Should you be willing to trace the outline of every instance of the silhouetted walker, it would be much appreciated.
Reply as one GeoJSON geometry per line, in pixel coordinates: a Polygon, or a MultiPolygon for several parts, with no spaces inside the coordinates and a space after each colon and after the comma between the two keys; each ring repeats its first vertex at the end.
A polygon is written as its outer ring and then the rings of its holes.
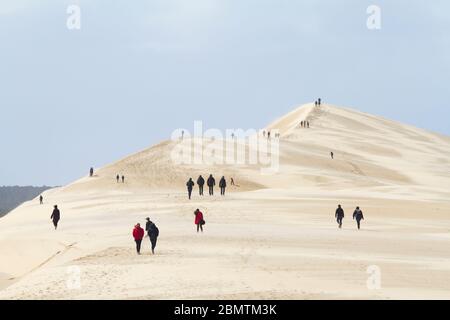
{"type": "Polygon", "coordinates": [[[186,184],[187,187],[189,200],[191,199],[191,197],[194,184],[195,185],[192,179],[193,178],[189,178],[188,182],[186,184]]]}
{"type": "Polygon", "coordinates": [[[235,183],[233,178],[231,176],[230,180],[230,184],[233,186],[235,186],[235,183]]]}
{"type": "Polygon", "coordinates": [[[154,251],[156,247],[157,241],[157,239],[159,235],[159,230],[155,224],[147,217],[146,219],[147,221],[146,226],[146,230],[150,240],[151,244],[152,254],[154,254],[154,251]]]}
{"type": "Polygon", "coordinates": [[[214,178],[213,178],[212,174],[208,177],[207,184],[209,188],[209,194],[211,197],[214,193],[214,187],[216,183],[214,178]]]}
{"type": "Polygon", "coordinates": [[[120,178],[119,174],[117,174],[116,179],[117,183],[119,183],[120,178]]]}
{"type": "Polygon", "coordinates": [[[318,101],[318,106],[321,106],[321,98],[319,98],[318,101]]]}
{"type": "Polygon", "coordinates": [[[94,173],[94,168],[91,167],[90,170],[90,177],[93,177],[94,173]]]}
{"type": "Polygon", "coordinates": [[[318,105],[318,103],[319,102],[315,101],[315,107],[319,106],[318,105]]]}
{"type": "Polygon", "coordinates": [[[361,211],[359,207],[357,207],[353,214],[353,218],[354,220],[356,219],[358,230],[360,229],[360,224],[361,220],[364,220],[363,212],[361,211]]]}
{"type": "Polygon", "coordinates": [[[268,139],[270,139],[271,133],[269,130],[268,135],[268,139]]]}
{"type": "Polygon", "coordinates": [[[60,216],[61,218],[60,212],[56,204],[54,207],[54,209],[50,218],[53,222],[53,224],[55,228],[56,231],[58,224],[58,223],[60,220],[60,216]]]}
{"type": "Polygon", "coordinates": [[[137,223],[134,228],[132,234],[136,244],[136,248],[137,254],[141,255],[140,254],[142,240],[144,237],[144,230],[141,228],[139,223],[137,223]]]}
{"type": "Polygon", "coordinates": [[[339,228],[342,228],[342,226],[344,215],[344,211],[341,206],[342,205],[338,205],[338,209],[337,207],[335,214],[335,217],[339,226],[339,228]]]}
{"type": "Polygon", "coordinates": [[[203,190],[205,182],[205,181],[201,174],[197,180],[197,184],[199,188],[199,195],[202,196],[203,196],[203,190]]]}
{"type": "Polygon", "coordinates": [[[125,177],[123,174],[121,178],[122,182],[123,184],[125,181],[125,177]]]}
{"type": "Polygon", "coordinates": [[[331,159],[334,159],[334,153],[332,152],[329,154],[331,155],[331,159]]]}
{"type": "Polygon", "coordinates": [[[197,231],[198,233],[201,229],[201,232],[203,232],[203,225],[205,225],[205,221],[203,215],[203,213],[198,209],[196,209],[195,213],[194,211],[195,219],[195,224],[197,227],[197,231]]]}
{"type": "Polygon", "coordinates": [[[41,206],[43,203],[43,197],[44,196],[40,195],[39,199],[40,201],[41,206]]]}
{"type": "Polygon", "coordinates": [[[225,194],[225,190],[227,185],[225,177],[223,176],[219,182],[219,186],[221,191],[221,195],[224,196],[225,194]]]}

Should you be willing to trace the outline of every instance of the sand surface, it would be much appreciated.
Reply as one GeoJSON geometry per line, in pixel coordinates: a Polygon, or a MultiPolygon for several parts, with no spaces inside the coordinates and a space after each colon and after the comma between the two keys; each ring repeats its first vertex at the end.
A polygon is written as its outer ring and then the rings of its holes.
{"type": "Polygon", "coordinates": [[[167,141],[98,170],[93,178],[82,178],[70,185],[44,193],[45,205],[40,205],[37,199],[24,204],[0,220],[0,299],[424,299],[450,299],[450,138],[353,110],[326,105],[317,109],[307,104],[274,122],[266,130],[280,129],[280,169],[274,174],[261,174],[261,165],[177,165],[170,159],[177,142],[167,141]],[[193,200],[187,200],[184,184],[189,176],[196,178],[199,174],[234,177],[239,187],[229,187],[226,196],[199,197],[195,188],[193,200]],[[147,215],[158,225],[160,232],[156,255],[151,255],[148,237],[143,241],[143,256],[136,255],[131,232],[136,221],[144,225],[147,215]],[[196,234],[193,212],[197,207],[204,211],[206,223],[204,234],[196,234]],[[58,204],[63,214],[59,229],[54,231],[50,219],[53,204],[58,204]],[[340,202],[346,213],[343,229],[338,229],[333,212],[340,202]],[[351,214],[357,205],[365,212],[361,230],[357,230],[351,214]],[[380,288],[374,288],[366,283],[375,275],[367,273],[374,268],[380,271],[380,288]],[[126,175],[126,182],[117,184],[114,177],[118,173],[126,175]],[[311,129],[299,128],[300,120],[310,120],[311,129]],[[335,159],[331,160],[329,151],[334,151],[335,159]]]}

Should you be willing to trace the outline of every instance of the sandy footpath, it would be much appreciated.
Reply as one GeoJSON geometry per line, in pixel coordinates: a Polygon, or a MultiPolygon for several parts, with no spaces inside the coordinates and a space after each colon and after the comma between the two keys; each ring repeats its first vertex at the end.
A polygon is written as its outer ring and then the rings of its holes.
{"type": "Polygon", "coordinates": [[[0,220],[0,299],[450,299],[450,139],[374,116],[330,106],[315,110],[309,104],[271,124],[267,129],[280,128],[280,171],[273,175],[262,175],[258,166],[237,166],[215,165],[207,168],[173,165],[169,158],[173,142],[165,142],[98,170],[94,178],[83,178],[65,187],[48,191],[44,194],[45,204],[41,205],[35,200],[24,204],[0,220]],[[187,177],[210,173],[235,177],[240,187],[229,187],[226,196],[199,197],[195,188],[193,200],[189,201],[183,188],[187,177]],[[148,215],[161,229],[156,255],[151,255],[148,237],[143,241],[143,256],[136,255],[131,232],[135,223],[144,224],[148,215]],[[197,207],[204,211],[206,223],[204,234],[196,234],[193,212],[197,207]],[[63,214],[59,229],[54,231],[50,219],[53,204],[58,204],[63,214]],[[357,230],[351,214],[358,204],[366,215],[361,230],[357,230]],[[342,204],[346,214],[343,229],[339,229],[333,215],[337,204],[342,204]],[[126,173],[126,184],[117,184],[114,179],[116,173],[126,173]],[[298,129],[300,119],[310,119],[311,129],[298,129]],[[380,288],[371,286],[373,279],[379,280],[380,288]],[[329,151],[334,150],[336,159],[330,160],[329,151]]]}

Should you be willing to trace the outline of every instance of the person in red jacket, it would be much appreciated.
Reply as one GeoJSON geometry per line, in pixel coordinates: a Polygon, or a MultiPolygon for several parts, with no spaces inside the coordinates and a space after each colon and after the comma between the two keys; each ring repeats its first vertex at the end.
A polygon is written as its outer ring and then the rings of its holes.
{"type": "Polygon", "coordinates": [[[134,228],[132,234],[134,239],[136,243],[136,249],[138,254],[140,255],[140,252],[142,240],[144,237],[144,230],[141,228],[139,223],[137,223],[137,224],[134,228]]]}
{"type": "Polygon", "coordinates": [[[197,226],[197,231],[198,233],[200,229],[202,233],[203,231],[203,226],[205,223],[203,216],[203,213],[198,209],[194,212],[195,218],[195,223],[197,226]]]}

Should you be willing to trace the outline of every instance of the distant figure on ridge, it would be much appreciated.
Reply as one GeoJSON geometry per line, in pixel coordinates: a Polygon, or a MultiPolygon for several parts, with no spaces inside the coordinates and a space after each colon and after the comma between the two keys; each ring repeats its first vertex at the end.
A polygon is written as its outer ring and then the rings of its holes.
{"type": "Polygon", "coordinates": [[[146,230],[150,240],[151,244],[152,254],[154,254],[155,246],[156,248],[157,239],[159,235],[159,230],[155,224],[147,217],[146,219],[147,221],[146,226],[146,230]]]}
{"type": "Polygon", "coordinates": [[[300,121],[302,122],[300,123],[302,128],[304,125],[304,121],[300,121]]]}
{"type": "Polygon", "coordinates": [[[361,211],[359,207],[356,207],[356,208],[353,214],[353,218],[354,220],[356,219],[358,230],[360,229],[360,224],[361,220],[364,220],[363,212],[361,211]]]}
{"type": "Polygon", "coordinates": [[[119,174],[117,174],[116,179],[117,183],[119,183],[120,178],[119,174]]]}
{"type": "Polygon", "coordinates": [[[43,197],[44,196],[40,195],[39,199],[40,201],[41,206],[43,203],[43,197]]]}
{"type": "Polygon", "coordinates": [[[123,174],[121,178],[122,182],[123,184],[125,181],[125,177],[123,174]]]}
{"type": "Polygon", "coordinates": [[[199,209],[196,209],[195,213],[194,211],[195,219],[195,224],[197,227],[197,233],[201,230],[202,233],[203,231],[203,226],[205,223],[204,219],[203,214],[199,209]]]}
{"type": "Polygon", "coordinates": [[[268,131],[268,139],[270,139],[271,133],[272,132],[268,131]]]}
{"type": "Polygon", "coordinates": [[[344,216],[344,211],[341,206],[342,205],[338,205],[338,209],[337,207],[335,214],[335,217],[339,226],[339,228],[342,228],[342,224],[344,216]]]}
{"type": "Polygon", "coordinates": [[[267,136],[266,135],[266,131],[264,129],[263,133],[263,137],[267,136]]]}
{"type": "Polygon", "coordinates": [[[90,177],[93,177],[94,173],[94,169],[92,166],[90,169],[90,177]]]}
{"type": "Polygon", "coordinates": [[[207,181],[207,184],[209,188],[209,194],[211,197],[214,193],[215,180],[212,175],[211,173],[207,181]]]}
{"type": "Polygon", "coordinates": [[[58,224],[58,223],[60,219],[60,212],[56,204],[54,207],[54,209],[50,218],[53,222],[53,224],[55,228],[56,231],[58,224]]]}
{"type": "Polygon", "coordinates": [[[203,196],[203,190],[205,182],[204,178],[200,175],[197,180],[197,184],[199,188],[199,195],[202,196],[203,196]]]}
{"type": "Polygon", "coordinates": [[[191,199],[191,197],[194,184],[195,185],[192,179],[193,178],[189,178],[188,182],[186,184],[187,187],[189,200],[191,199]]]}
{"type": "Polygon", "coordinates": [[[235,183],[233,178],[231,176],[230,180],[230,184],[233,186],[235,186],[235,183]]]}
{"type": "Polygon", "coordinates": [[[221,181],[220,179],[219,186],[221,191],[221,195],[224,196],[225,194],[225,190],[227,185],[226,180],[224,176],[222,176],[221,181]]]}
{"type": "Polygon", "coordinates": [[[318,101],[318,106],[321,106],[321,98],[319,98],[318,101]]]}
{"type": "Polygon", "coordinates": [[[136,250],[138,255],[140,255],[141,246],[142,240],[144,237],[144,230],[141,228],[139,223],[137,223],[133,230],[132,234],[136,244],[136,250]]]}
{"type": "Polygon", "coordinates": [[[332,152],[329,154],[331,155],[331,159],[334,159],[334,153],[332,152]]]}
{"type": "Polygon", "coordinates": [[[319,106],[318,105],[318,103],[319,102],[315,101],[315,107],[319,106]]]}

